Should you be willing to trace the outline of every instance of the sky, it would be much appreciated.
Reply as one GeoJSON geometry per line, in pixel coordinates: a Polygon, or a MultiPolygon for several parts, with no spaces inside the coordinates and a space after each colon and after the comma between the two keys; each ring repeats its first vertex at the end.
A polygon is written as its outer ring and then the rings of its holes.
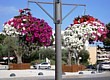
{"type": "MultiPolygon", "coordinates": [[[[3,23],[4,23],[15,16],[17,16],[19,13],[19,9],[30,8],[31,10],[32,15],[37,18],[43,19],[51,26],[53,30],[55,30],[55,26],[53,20],[40,8],[37,4],[33,3],[28,3],[28,0],[0,0],[0,31],[4,30],[3,29],[3,23]]],[[[98,19],[105,24],[109,23],[110,21],[110,12],[109,8],[110,10],[109,4],[110,6],[110,0],[60,0],[63,2],[61,3],[76,4],[82,4],[86,5],[86,13],[85,13],[86,15],[90,15],[98,19]]],[[[84,9],[85,10],[84,6],[78,6],[68,17],[64,19],[61,25],[61,29],[63,30],[70,24],[72,24],[75,17],[84,15],[84,9]]],[[[39,4],[53,17],[54,12],[54,8],[52,4],[39,4]]],[[[64,17],[69,11],[75,7],[76,6],[68,6],[62,5],[62,17],[64,17]]],[[[48,2],[53,2],[53,0],[35,0],[33,1],[48,2]]]]}

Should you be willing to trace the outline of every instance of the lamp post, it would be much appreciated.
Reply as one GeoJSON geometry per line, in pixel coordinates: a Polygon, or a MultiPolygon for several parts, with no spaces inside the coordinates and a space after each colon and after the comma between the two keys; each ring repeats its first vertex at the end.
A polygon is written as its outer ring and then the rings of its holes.
{"type": "Polygon", "coordinates": [[[54,3],[55,1],[54,8],[55,6],[54,11],[54,15],[55,19],[54,17],[55,21],[54,19],[55,27],[55,53],[56,51],[55,60],[56,58],[55,63],[55,80],[62,80],[62,64],[61,51],[61,28],[62,18],[62,13],[61,15],[62,11],[61,7],[62,9],[61,4],[61,0],[55,0],[54,3]]]}

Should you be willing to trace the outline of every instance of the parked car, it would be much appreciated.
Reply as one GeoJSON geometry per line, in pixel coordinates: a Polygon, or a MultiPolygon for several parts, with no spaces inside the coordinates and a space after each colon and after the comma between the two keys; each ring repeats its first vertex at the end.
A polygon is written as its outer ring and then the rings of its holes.
{"type": "Polygon", "coordinates": [[[95,66],[91,65],[89,65],[85,67],[87,68],[85,69],[95,69],[95,66]]]}
{"type": "Polygon", "coordinates": [[[9,68],[9,66],[7,65],[0,65],[0,70],[8,70],[9,68]]]}
{"type": "Polygon", "coordinates": [[[103,62],[99,63],[99,69],[104,70],[110,70],[110,62],[103,62]]]}
{"type": "Polygon", "coordinates": [[[51,65],[50,64],[46,62],[42,62],[42,63],[34,65],[35,69],[50,69],[51,67],[51,65]]]}

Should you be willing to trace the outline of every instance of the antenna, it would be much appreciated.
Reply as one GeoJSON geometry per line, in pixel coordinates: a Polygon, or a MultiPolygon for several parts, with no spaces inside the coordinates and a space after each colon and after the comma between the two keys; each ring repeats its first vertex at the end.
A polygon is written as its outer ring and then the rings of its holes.
{"type": "Polygon", "coordinates": [[[84,16],[86,13],[86,5],[84,8],[84,16]]]}
{"type": "Polygon", "coordinates": [[[27,4],[27,8],[29,8],[29,0],[28,0],[27,4]]]}

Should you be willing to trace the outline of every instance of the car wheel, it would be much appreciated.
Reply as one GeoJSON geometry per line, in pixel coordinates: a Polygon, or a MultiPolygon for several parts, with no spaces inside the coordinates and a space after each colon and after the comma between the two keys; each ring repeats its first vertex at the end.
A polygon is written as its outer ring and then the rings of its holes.
{"type": "Polygon", "coordinates": [[[40,69],[40,65],[38,68],[40,69]]]}
{"type": "Polygon", "coordinates": [[[37,69],[35,66],[34,69],[37,69]]]}
{"type": "Polygon", "coordinates": [[[36,66],[33,66],[35,70],[36,68],[37,70],[36,66]]]}
{"type": "Polygon", "coordinates": [[[49,65],[47,69],[50,69],[51,67],[49,65]]]}

